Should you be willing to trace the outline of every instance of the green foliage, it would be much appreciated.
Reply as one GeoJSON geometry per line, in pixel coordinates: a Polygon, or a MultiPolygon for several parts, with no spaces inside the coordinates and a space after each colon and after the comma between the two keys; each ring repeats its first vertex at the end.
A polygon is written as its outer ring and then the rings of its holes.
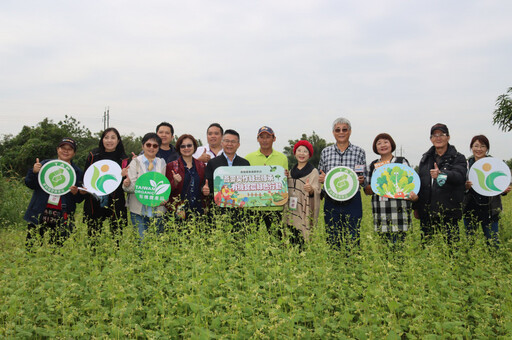
{"type": "Polygon", "coordinates": [[[313,131],[312,135],[308,136],[303,133],[300,139],[292,140],[288,140],[289,146],[284,147],[283,153],[287,156],[290,170],[297,162],[296,158],[294,157],[293,150],[294,145],[300,140],[308,140],[312,144],[314,152],[313,157],[309,161],[314,167],[318,167],[318,165],[320,158],[321,151],[327,146],[334,144],[332,143],[327,143],[326,140],[320,137],[313,131]]]}
{"type": "Polygon", "coordinates": [[[512,172],[512,159],[508,159],[510,160],[504,160],[504,161],[511,170],[512,172]]]}
{"type": "MultiPolygon", "coordinates": [[[[364,198],[361,246],[334,251],[325,242],[326,235],[322,221],[303,250],[290,244],[286,237],[280,241],[269,235],[265,227],[252,222],[246,223],[247,233],[243,237],[230,231],[232,225],[221,216],[214,217],[216,228],[205,233],[203,221],[193,220],[179,229],[171,220],[164,235],[156,235],[152,229],[141,244],[134,228],[129,227],[114,237],[105,232],[96,238],[94,248],[83,223],[78,223],[71,238],[59,249],[44,242],[30,253],[25,250],[25,228],[0,229],[0,335],[4,338],[311,338],[419,339],[456,338],[506,339],[512,336],[512,272],[510,265],[512,249],[512,195],[503,196],[504,211],[500,223],[500,250],[487,247],[480,231],[475,239],[469,239],[461,232],[461,241],[450,249],[439,236],[430,244],[422,245],[417,220],[402,246],[386,244],[373,230],[369,196],[364,198]]],[[[22,182],[7,183],[10,191],[2,191],[1,203],[21,190],[22,182]]],[[[26,202],[16,204],[26,207],[28,196],[23,194],[26,202]]],[[[4,188],[6,178],[1,178],[0,189],[4,188]]]]}
{"type": "Polygon", "coordinates": [[[510,97],[512,94],[512,87],[510,87],[506,94],[499,95],[496,101],[496,108],[493,114],[493,124],[497,124],[503,131],[508,132],[512,130],[512,98],[510,97]]]}
{"type": "Polygon", "coordinates": [[[77,152],[73,161],[80,166],[83,166],[89,150],[97,145],[97,139],[93,138],[90,131],[86,128],[80,125],[80,122],[73,118],[66,115],[64,121],[59,121],[57,124],[47,118],[32,127],[24,126],[19,134],[15,136],[9,135],[4,136],[0,146],[0,171],[12,171],[21,176],[25,175],[27,170],[35,163],[36,158],[42,159],[56,158],[56,148],[61,139],[65,137],[70,137],[76,140],[77,144],[77,152]]]}
{"type": "MultiPolygon", "coordinates": [[[[36,159],[51,159],[57,157],[57,146],[61,139],[65,137],[70,137],[76,140],[77,144],[77,152],[72,162],[83,168],[90,151],[98,147],[102,131],[92,134],[89,129],[81,125],[81,123],[74,118],[66,115],[64,120],[56,123],[46,118],[33,127],[24,126],[19,134],[15,136],[11,135],[5,135],[0,143],[0,172],[12,171],[20,176],[24,176],[28,168],[32,167],[36,159]]],[[[139,154],[141,150],[141,141],[142,137],[136,137],[133,133],[126,136],[121,136],[127,155],[130,156],[132,152],[139,154]]]]}
{"type": "Polygon", "coordinates": [[[142,138],[141,136],[137,137],[132,133],[128,135],[121,136],[122,140],[125,150],[126,154],[130,157],[132,152],[136,154],[137,155],[141,152],[142,148],[142,138]]]}
{"type": "Polygon", "coordinates": [[[30,199],[31,190],[26,187],[21,179],[13,173],[13,176],[0,172],[0,229],[8,227],[12,227],[20,224],[24,224],[23,217],[26,208],[30,199]]]}

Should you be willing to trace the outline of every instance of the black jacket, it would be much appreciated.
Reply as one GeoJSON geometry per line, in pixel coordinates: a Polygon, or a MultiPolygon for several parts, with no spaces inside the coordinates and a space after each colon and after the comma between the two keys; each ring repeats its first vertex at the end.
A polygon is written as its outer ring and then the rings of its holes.
{"type": "MultiPolygon", "coordinates": [[[[491,218],[492,221],[498,221],[500,212],[503,210],[502,207],[501,196],[507,195],[503,193],[501,195],[491,196],[490,197],[481,195],[476,192],[472,187],[466,193],[464,199],[464,214],[472,214],[475,216],[480,216],[485,215],[491,218]]],[[[468,160],[468,170],[475,163],[475,159],[472,155],[468,160]]]]}
{"type": "MultiPolygon", "coordinates": [[[[115,191],[108,195],[109,197],[108,207],[100,208],[100,202],[91,195],[86,195],[84,205],[84,220],[91,218],[102,218],[106,217],[121,218],[126,218],[127,214],[125,194],[121,183],[115,191]]],[[[123,167],[123,159],[126,159],[126,164],[130,163],[124,154],[122,155],[116,152],[102,152],[98,147],[90,152],[86,161],[84,169],[84,174],[90,166],[95,162],[102,160],[111,160],[119,164],[120,167],[123,167]]]]}
{"type": "MultiPolygon", "coordinates": [[[[33,174],[33,168],[29,168],[25,179],[25,183],[27,187],[33,190],[33,194],[24,216],[24,220],[33,224],[39,224],[39,217],[44,211],[48,202],[49,196],[41,187],[38,180],[39,174],[33,174]]],[[[85,196],[78,193],[75,195],[69,192],[62,196],[61,195],[63,212],[73,215],[76,209],[76,204],[82,202],[85,196]]],[[[81,186],[83,178],[83,173],[81,169],[73,163],[70,164],[74,168],[76,175],[76,180],[74,185],[81,186]]],[[[48,159],[41,162],[42,165],[46,164],[51,159],[48,159]]],[[[73,221],[73,217],[71,217],[71,221],[73,221]]]]}
{"type": "MultiPolygon", "coordinates": [[[[215,170],[219,167],[224,166],[228,166],[228,162],[225,155],[222,154],[214,158],[209,161],[205,170],[205,177],[208,181],[208,185],[210,190],[210,196],[213,196],[214,191],[213,190],[214,179],[213,177],[215,170]]],[[[236,155],[233,162],[233,166],[250,166],[250,163],[246,159],[236,155]]]]}
{"type": "Polygon", "coordinates": [[[442,174],[447,175],[446,181],[443,185],[439,185],[438,181],[431,179],[430,170],[434,169],[435,155],[435,147],[432,146],[423,156],[419,165],[419,174],[421,185],[418,201],[414,203],[413,208],[418,210],[420,219],[427,219],[429,214],[449,214],[450,218],[460,219],[462,216],[462,203],[464,198],[467,167],[466,159],[462,154],[458,152],[454,146],[448,144],[448,149],[437,164],[442,174]]]}

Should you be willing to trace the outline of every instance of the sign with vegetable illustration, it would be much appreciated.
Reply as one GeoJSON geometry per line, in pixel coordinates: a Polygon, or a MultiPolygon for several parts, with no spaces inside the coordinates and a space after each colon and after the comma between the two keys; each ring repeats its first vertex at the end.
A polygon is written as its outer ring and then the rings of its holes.
{"type": "Polygon", "coordinates": [[[53,160],[44,164],[41,168],[39,172],[38,180],[41,187],[47,194],[59,196],[64,195],[70,191],[70,187],[74,185],[76,180],[76,174],[74,168],[69,163],[58,160],[53,160]]]}
{"type": "Polygon", "coordinates": [[[223,207],[248,207],[281,206],[286,204],[288,200],[288,192],[287,179],[281,166],[259,166],[237,167],[230,167],[224,166],[216,169],[214,173],[214,200],[217,205],[223,207]]]}
{"type": "Polygon", "coordinates": [[[403,199],[408,198],[411,192],[418,193],[420,189],[420,178],[413,168],[405,164],[397,163],[389,163],[376,168],[371,178],[371,187],[373,192],[378,195],[384,197],[398,199],[403,199]]]}
{"type": "Polygon", "coordinates": [[[359,188],[358,176],[351,168],[343,166],[339,166],[331,169],[326,175],[325,179],[324,188],[327,194],[333,199],[339,201],[345,201],[350,199],[358,192],[359,188]]]}
{"type": "Polygon", "coordinates": [[[481,195],[486,196],[495,196],[501,194],[510,185],[511,177],[511,173],[509,168],[506,163],[499,159],[491,157],[485,157],[475,162],[470,169],[468,178],[472,183],[472,188],[481,195]]]}
{"type": "Polygon", "coordinates": [[[169,180],[162,174],[158,172],[147,172],[138,178],[135,184],[135,188],[134,192],[136,197],[138,201],[147,206],[152,206],[152,207],[160,205],[161,202],[168,199],[171,192],[171,188],[169,180]]]}
{"type": "Polygon", "coordinates": [[[122,181],[121,168],[116,162],[109,160],[100,160],[100,161],[93,163],[87,170],[84,175],[83,185],[87,190],[89,192],[97,195],[98,196],[104,196],[110,194],[118,188],[122,181]]]}

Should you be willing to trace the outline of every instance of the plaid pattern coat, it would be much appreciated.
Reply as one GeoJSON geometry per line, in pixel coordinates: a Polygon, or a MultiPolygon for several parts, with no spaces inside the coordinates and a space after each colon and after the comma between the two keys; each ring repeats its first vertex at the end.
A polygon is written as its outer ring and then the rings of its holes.
{"type": "MultiPolygon", "coordinates": [[[[403,199],[395,199],[383,197],[376,194],[372,194],[372,207],[375,231],[384,233],[391,232],[407,231],[412,222],[411,217],[411,208],[412,204],[411,201],[403,199]]],[[[409,165],[408,161],[404,158],[399,158],[393,157],[390,163],[400,163],[409,165]]],[[[369,183],[371,183],[371,177],[374,171],[373,164],[380,162],[380,160],[375,160],[370,165],[369,183]]]]}

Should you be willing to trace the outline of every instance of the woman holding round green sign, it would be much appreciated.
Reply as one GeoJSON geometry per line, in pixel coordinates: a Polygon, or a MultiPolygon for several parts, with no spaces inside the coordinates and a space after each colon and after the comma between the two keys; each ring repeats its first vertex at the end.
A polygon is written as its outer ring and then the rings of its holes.
{"type": "MultiPolygon", "coordinates": [[[[481,226],[488,243],[493,242],[496,247],[499,242],[498,234],[500,213],[502,210],[501,195],[505,195],[511,191],[510,185],[500,194],[493,196],[485,196],[480,194],[474,190],[472,181],[466,180],[466,193],[464,199],[464,222],[467,233],[471,235],[475,233],[479,226],[481,226]]],[[[489,139],[483,135],[478,135],[473,137],[470,143],[470,149],[473,155],[468,160],[468,166],[469,170],[477,161],[487,158],[490,147],[489,139]]],[[[482,169],[481,174],[484,178],[484,171],[491,172],[490,165],[483,164],[486,169],[482,169]]],[[[487,182],[482,178],[483,185],[487,182]]],[[[492,173],[485,178],[488,180],[492,173]]],[[[499,177],[499,172],[496,172],[499,177]]]]}
{"type": "Polygon", "coordinates": [[[67,238],[72,230],[74,213],[76,209],[76,205],[83,200],[83,196],[77,193],[83,177],[83,171],[71,161],[76,152],[76,142],[70,138],[63,138],[57,146],[57,160],[44,160],[40,162],[38,157],[32,168],[28,170],[25,180],[26,186],[33,190],[32,197],[23,219],[28,222],[27,246],[31,247],[36,233],[43,237],[46,232],[50,232],[50,242],[60,244],[67,238]]]}
{"type": "Polygon", "coordinates": [[[96,189],[97,195],[88,194],[85,199],[84,204],[84,221],[88,226],[88,232],[90,236],[101,231],[104,220],[108,220],[113,233],[127,225],[127,213],[125,195],[123,190],[121,177],[127,176],[127,169],[124,169],[121,176],[117,174],[111,174],[112,168],[100,161],[109,160],[115,162],[122,168],[126,168],[127,162],[127,156],[125,152],[121,137],[117,129],[112,127],[103,131],[99,143],[99,147],[90,151],[84,167],[86,174],[84,182],[87,182],[87,170],[93,165],[94,174],[90,183],[83,183],[88,190],[96,189]],[[115,190],[106,195],[106,185],[113,183],[117,186],[115,190]]]}
{"type": "Polygon", "coordinates": [[[123,182],[123,190],[128,193],[127,204],[129,208],[132,223],[137,229],[141,238],[152,223],[156,225],[158,233],[163,230],[163,217],[166,210],[162,203],[168,198],[161,199],[160,191],[170,191],[170,187],[165,187],[162,178],[166,181],[165,175],[166,165],[165,160],[156,156],[161,143],[160,137],[155,133],[147,133],[142,140],[142,145],[143,153],[132,160],[128,169],[128,176],[123,182]]]}
{"type": "MultiPolygon", "coordinates": [[[[416,194],[410,191],[408,199],[400,198],[391,198],[373,192],[372,187],[369,183],[365,188],[365,193],[372,196],[372,207],[375,231],[385,237],[393,243],[399,240],[403,241],[405,237],[405,233],[412,224],[411,217],[411,203],[410,199],[416,199],[416,194]]],[[[386,133],[380,133],[374,139],[372,148],[374,152],[381,157],[370,163],[369,170],[369,181],[370,183],[376,169],[391,163],[397,163],[410,165],[406,158],[393,156],[396,146],[392,137],[386,133]]],[[[393,190],[400,189],[405,185],[410,185],[406,174],[390,174],[387,173],[383,175],[385,181],[384,186],[391,185],[393,190]],[[391,176],[396,176],[394,182],[391,176]]],[[[400,168],[396,171],[402,171],[400,168]]]]}

